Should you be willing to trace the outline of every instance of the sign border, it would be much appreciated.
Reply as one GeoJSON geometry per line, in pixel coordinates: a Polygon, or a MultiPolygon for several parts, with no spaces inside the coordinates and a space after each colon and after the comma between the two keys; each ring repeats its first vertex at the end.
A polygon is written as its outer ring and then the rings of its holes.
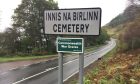
{"type": "Polygon", "coordinates": [[[59,9],[54,9],[44,10],[44,34],[47,35],[68,35],[75,36],[73,35],[79,36],[77,35],[84,36],[99,36],[101,33],[101,23],[102,13],[102,9],[100,7],[96,7],[94,8],[73,8],[59,9]],[[45,29],[45,11],[49,11],[62,10],[82,10],[83,9],[99,9],[100,11],[100,15],[99,28],[99,34],[97,35],[89,35],[91,34],[87,35],[83,35],[77,34],[79,35],[75,34],[46,34],[45,29]]]}
{"type": "Polygon", "coordinates": [[[82,38],[67,38],[57,37],[56,43],[57,47],[56,45],[57,49],[57,52],[60,53],[60,52],[63,53],[84,53],[84,39],[82,38]],[[58,39],[81,39],[82,41],[82,52],[78,52],[66,51],[58,51],[58,39]]]}

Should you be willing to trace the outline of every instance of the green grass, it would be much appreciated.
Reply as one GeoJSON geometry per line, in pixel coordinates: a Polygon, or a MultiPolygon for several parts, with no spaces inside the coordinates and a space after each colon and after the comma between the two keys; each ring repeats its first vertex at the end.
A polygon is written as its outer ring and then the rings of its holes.
{"type": "MultiPolygon", "coordinates": [[[[7,56],[3,57],[5,56],[0,57],[0,62],[6,62],[19,61],[31,60],[36,59],[46,59],[50,57],[55,57],[58,55],[47,55],[43,56],[7,56]]],[[[85,52],[89,52],[92,51],[96,49],[100,46],[102,45],[98,45],[96,46],[86,47],[85,52]]]]}
{"type": "MultiPolygon", "coordinates": [[[[8,56],[2,57],[0,57],[0,62],[7,62],[18,61],[22,61],[25,60],[23,61],[27,60],[40,59],[46,59],[53,56],[54,58],[56,55],[55,56],[53,55],[47,55],[45,56],[10,56],[6,57],[8,56]]],[[[98,47],[90,47],[86,49],[86,52],[92,51],[93,50],[97,48],[98,47]]]]}

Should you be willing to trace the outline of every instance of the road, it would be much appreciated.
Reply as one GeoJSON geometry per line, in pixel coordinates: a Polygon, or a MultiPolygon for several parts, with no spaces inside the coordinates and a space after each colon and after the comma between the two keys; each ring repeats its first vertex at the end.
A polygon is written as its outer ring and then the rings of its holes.
{"type": "MultiPolygon", "coordinates": [[[[35,64],[28,66],[24,66],[24,67],[9,71],[8,72],[4,74],[0,74],[0,84],[57,84],[58,82],[58,59],[54,59],[56,60],[52,60],[35,64]]],[[[97,60],[97,59],[101,57],[111,50],[116,46],[115,40],[113,39],[110,40],[112,41],[109,41],[107,45],[101,47],[96,50],[85,55],[84,60],[84,67],[85,67],[97,60]]],[[[62,81],[66,81],[67,80],[75,74],[78,73],[79,66],[79,62],[78,55],[73,54],[76,56],[68,56],[64,58],[64,66],[63,64],[64,70],[64,80],[62,81]]]]}

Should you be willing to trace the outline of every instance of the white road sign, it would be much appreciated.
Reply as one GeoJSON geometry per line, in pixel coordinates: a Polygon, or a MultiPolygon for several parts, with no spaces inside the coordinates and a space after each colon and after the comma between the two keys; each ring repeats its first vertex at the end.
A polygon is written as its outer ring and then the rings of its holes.
{"type": "Polygon", "coordinates": [[[48,34],[59,34],[76,35],[99,35],[101,26],[101,8],[83,8],[81,9],[67,9],[51,10],[46,10],[44,13],[45,29],[45,33],[48,34]]]}

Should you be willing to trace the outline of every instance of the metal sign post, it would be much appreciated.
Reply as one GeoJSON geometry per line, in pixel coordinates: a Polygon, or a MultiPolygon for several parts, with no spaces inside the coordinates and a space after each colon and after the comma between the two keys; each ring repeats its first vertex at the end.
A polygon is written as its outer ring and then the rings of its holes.
{"type": "Polygon", "coordinates": [[[58,37],[56,43],[57,41],[57,51],[59,55],[59,79],[58,84],[63,84],[63,56],[62,52],[73,53],[79,53],[79,84],[83,84],[83,79],[84,65],[84,39],[82,38],[62,38],[58,37]]]}
{"type": "Polygon", "coordinates": [[[79,84],[83,84],[83,80],[84,70],[84,53],[80,53],[79,56],[79,84]]]}
{"type": "Polygon", "coordinates": [[[84,39],[83,41],[83,53],[79,53],[79,84],[85,84],[83,82],[84,70],[84,39]]]}
{"type": "Polygon", "coordinates": [[[63,84],[63,53],[59,52],[58,54],[59,56],[58,60],[59,58],[58,62],[59,61],[58,65],[59,63],[59,68],[58,72],[59,70],[58,75],[59,73],[58,78],[58,84],[63,84]]]}

